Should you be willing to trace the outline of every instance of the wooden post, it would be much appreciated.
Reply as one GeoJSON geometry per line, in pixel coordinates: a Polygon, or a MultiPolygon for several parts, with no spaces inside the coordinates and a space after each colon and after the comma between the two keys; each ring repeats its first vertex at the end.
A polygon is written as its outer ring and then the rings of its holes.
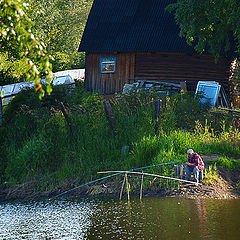
{"type": "Polygon", "coordinates": [[[123,191],[124,186],[126,179],[126,175],[125,173],[124,178],[121,189],[120,194],[120,200],[121,202],[123,191]]]}
{"type": "Polygon", "coordinates": [[[176,164],[178,165],[174,165],[175,176],[180,178],[181,180],[183,177],[184,172],[184,168],[183,164],[180,165],[176,164]]]}
{"type": "Polygon", "coordinates": [[[180,178],[183,179],[184,169],[184,167],[182,163],[180,166],[180,178]]]}
{"type": "Polygon", "coordinates": [[[59,105],[62,112],[69,127],[71,132],[72,132],[72,125],[71,120],[67,113],[66,109],[63,103],[64,102],[60,102],[60,104],[59,105]]]}
{"type": "Polygon", "coordinates": [[[228,113],[228,117],[229,125],[232,125],[233,118],[233,114],[232,111],[229,111],[228,113]]]}
{"type": "Polygon", "coordinates": [[[175,176],[178,177],[179,177],[179,165],[177,164],[178,165],[174,165],[175,176]]]}
{"type": "Polygon", "coordinates": [[[215,124],[214,128],[217,124],[217,122],[218,118],[217,120],[218,116],[217,114],[214,114],[214,126],[215,124]]]}
{"type": "Polygon", "coordinates": [[[155,133],[156,135],[159,127],[159,121],[161,113],[162,105],[162,100],[160,100],[158,99],[155,103],[155,122],[156,120],[155,127],[155,133]]]}
{"type": "Polygon", "coordinates": [[[109,122],[111,127],[112,127],[112,128],[115,134],[116,130],[116,124],[115,120],[111,107],[110,103],[107,99],[105,102],[104,100],[104,106],[107,116],[109,122]]]}
{"type": "MultiPolygon", "coordinates": [[[[142,177],[140,191],[140,200],[142,200],[142,195],[143,183],[143,179],[144,175],[142,174],[142,177]]],[[[143,171],[141,172],[143,173],[143,171]]]]}
{"type": "Polygon", "coordinates": [[[128,199],[129,202],[130,200],[129,187],[128,179],[127,174],[126,172],[125,174],[126,184],[126,188],[128,199]]]}
{"type": "MultiPolygon", "coordinates": [[[[2,125],[3,121],[2,116],[3,118],[2,113],[2,98],[0,95],[0,128],[2,125]]],[[[0,94],[1,94],[1,93],[0,92],[0,94]]]]}
{"type": "Polygon", "coordinates": [[[129,152],[129,146],[123,146],[121,150],[121,156],[125,157],[129,152]]]}
{"type": "Polygon", "coordinates": [[[239,130],[239,119],[240,119],[237,115],[234,119],[233,124],[235,130],[239,130]]]}
{"type": "Polygon", "coordinates": [[[181,90],[184,90],[182,91],[187,92],[187,88],[186,81],[180,81],[181,90]]]}

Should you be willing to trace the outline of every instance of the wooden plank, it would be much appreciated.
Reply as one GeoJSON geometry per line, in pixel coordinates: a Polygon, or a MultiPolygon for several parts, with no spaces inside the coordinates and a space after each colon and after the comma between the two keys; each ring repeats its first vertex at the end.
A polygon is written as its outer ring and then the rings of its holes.
{"type": "Polygon", "coordinates": [[[186,81],[180,81],[181,90],[186,92],[187,90],[187,88],[186,81]]]}
{"type": "Polygon", "coordinates": [[[203,58],[195,59],[195,58],[191,56],[183,55],[178,59],[179,56],[176,55],[169,58],[163,57],[159,55],[154,54],[151,58],[148,56],[142,55],[138,55],[137,53],[136,58],[136,66],[147,65],[151,64],[154,66],[161,64],[159,65],[167,65],[165,64],[172,65],[177,65],[185,67],[188,66],[195,66],[199,67],[200,66],[208,68],[210,67],[216,69],[220,70],[221,69],[229,69],[230,65],[231,65],[231,61],[221,61],[220,60],[218,64],[215,64],[214,58],[203,58]]]}
{"type": "Polygon", "coordinates": [[[197,77],[199,78],[212,79],[212,81],[215,80],[225,79],[229,79],[228,74],[227,76],[224,74],[221,75],[217,74],[207,74],[207,72],[205,73],[200,73],[196,71],[191,73],[189,72],[185,72],[172,71],[174,72],[163,71],[159,72],[160,70],[156,71],[152,71],[140,72],[136,73],[135,78],[138,76],[142,76],[143,77],[148,76],[152,77],[163,76],[171,76],[182,77],[186,77],[195,79],[197,77]]]}
{"type": "Polygon", "coordinates": [[[129,78],[134,78],[135,74],[135,53],[131,53],[130,56],[131,60],[130,58],[130,71],[129,78]]]}
{"type": "Polygon", "coordinates": [[[218,109],[231,112],[240,114],[240,111],[238,110],[231,109],[227,108],[218,107],[218,109]]]}
{"type": "Polygon", "coordinates": [[[217,73],[223,73],[226,71],[230,72],[230,66],[228,67],[222,67],[207,65],[181,64],[165,63],[157,64],[145,63],[142,65],[137,62],[136,63],[136,70],[138,71],[145,70],[143,71],[150,70],[158,69],[167,70],[171,70],[176,69],[180,71],[182,70],[189,71],[196,70],[201,71],[205,70],[206,73],[206,70],[217,73]]]}
{"type": "Polygon", "coordinates": [[[198,76],[194,77],[194,76],[174,75],[160,75],[154,76],[146,74],[138,74],[140,75],[135,75],[135,78],[138,79],[149,79],[155,80],[153,79],[164,80],[174,80],[179,82],[180,81],[185,81],[183,80],[190,81],[207,81],[205,80],[211,81],[215,80],[219,82],[221,82],[228,81],[228,78],[226,77],[219,81],[219,78],[211,78],[198,76]]]}
{"type": "Polygon", "coordinates": [[[117,53],[119,54],[113,53],[88,53],[87,56],[86,66],[88,77],[86,81],[86,85],[91,86],[87,88],[93,91],[94,90],[98,90],[101,92],[109,94],[121,91],[125,82],[127,82],[127,81],[129,77],[129,70],[130,66],[129,53],[117,53]],[[102,56],[117,56],[117,66],[116,73],[108,73],[104,74],[100,73],[100,57],[102,56]]]}

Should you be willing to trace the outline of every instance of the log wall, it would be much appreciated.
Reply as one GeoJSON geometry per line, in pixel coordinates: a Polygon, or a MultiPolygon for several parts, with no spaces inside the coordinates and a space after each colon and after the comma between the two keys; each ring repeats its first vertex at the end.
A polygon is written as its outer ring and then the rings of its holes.
{"type": "Polygon", "coordinates": [[[220,58],[216,64],[214,56],[204,55],[192,55],[173,53],[86,53],[86,68],[85,89],[92,91],[97,91],[106,94],[112,94],[116,92],[121,92],[124,85],[126,83],[132,82],[133,79],[154,80],[174,82],[178,83],[181,81],[187,81],[188,90],[194,91],[198,81],[218,81],[223,87],[229,96],[229,79],[231,76],[231,69],[232,59],[228,58],[220,58]],[[117,68],[115,73],[100,73],[100,56],[117,56],[117,68]]]}
{"type": "Polygon", "coordinates": [[[172,53],[137,53],[135,61],[136,61],[135,68],[135,79],[140,79],[155,80],[175,82],[179,83],[179,81],[187,81],[188,88],[193,88],[191,90],[196,87],[198,81],[216,81],[220,83],[228,93],[229,91],[229,82],[230,72],[232,60],[229,58],[220,58],[216,64],[214,56],[204,55],[191,55],[172,53]]]}
{"type": "Polygon", "coordinates": [[[134,62],[135,58],[133,53],[86,53],[86,68],[85,89],[92,91],[97,91],[101,93],[107,94],[111,94],[122,91],[124,84],[127,83],[129,78],[134,78],[134,62]],[[117,65],[115,73],[100,73],[100,56],[117,56],[117,65]]]}

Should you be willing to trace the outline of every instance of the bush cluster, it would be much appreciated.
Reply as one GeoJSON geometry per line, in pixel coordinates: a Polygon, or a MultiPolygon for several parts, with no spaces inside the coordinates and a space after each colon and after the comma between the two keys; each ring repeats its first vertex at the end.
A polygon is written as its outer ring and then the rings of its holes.
{"type": "MultiPolygon", "coordinates": [[[[53,88],[53,93],[40,101],[34,91],[30,89],[20,93],[4,110],[4,123],[0,130],[1,140],[0,153],[0,167],[1,183],[6,181],[12,184],[21,183],[29,181],[41,181],[58,184],[68,180],[76,180],[80,182],[86,182],[97,177],[97,171],[110,170],[126,170],[138,167],[167,162],[186,161],[186,149],[192,148],[201,154],[219,153],[225,156],[232,155],[240,157],[240,150],[239,146],[240,136],[239,132],[231,127],[231,123],[225,123],[221,130],[218,122],[215,126],[207,107],[201,106],[199,100],[189,93],[183,93],[172,96],[162,96],[155,93],[144,93],[117,95],[110,100],[115,119],[116,127],[114,132],[109,123],[104,108],[104,96],[84,91],[82,83],[77,83],[75,88],[65,86],[53,88]],[[155,102],[158,98],[163,101],[160,118],[155,120],[155,102]],[[61,111],[60,102],[63,103],[70,119],[71,127],[61,111]],[[156,133],[156,123],[159,127],[156,133]]],[[[151,169],[151,171],[169,175],[173,175],[173,166],[151,169]]]]}

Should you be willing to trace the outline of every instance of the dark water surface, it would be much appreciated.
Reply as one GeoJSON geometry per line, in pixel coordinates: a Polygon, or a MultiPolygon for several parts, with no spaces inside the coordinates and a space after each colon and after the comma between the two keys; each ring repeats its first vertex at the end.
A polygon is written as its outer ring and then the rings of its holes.
{"type": "Polygon", "coordinates": [[[240,240],[240,200],[201,200],[203,199],[192,200],[173,198],[147,198],[145,197],[141,203],[138,199],[133,200],[129,203],[125,201],[120,202],[116,199],[94,199],[84,198],[71,200],[67,199],[65,200],[20,202],[0,203],[0,239],[102,239],[106,240],[111,239],[144,239],[148,240],[153,239],[181,240],[192,239],[196,240],[200,239],[221,240],[240,240]]]}

